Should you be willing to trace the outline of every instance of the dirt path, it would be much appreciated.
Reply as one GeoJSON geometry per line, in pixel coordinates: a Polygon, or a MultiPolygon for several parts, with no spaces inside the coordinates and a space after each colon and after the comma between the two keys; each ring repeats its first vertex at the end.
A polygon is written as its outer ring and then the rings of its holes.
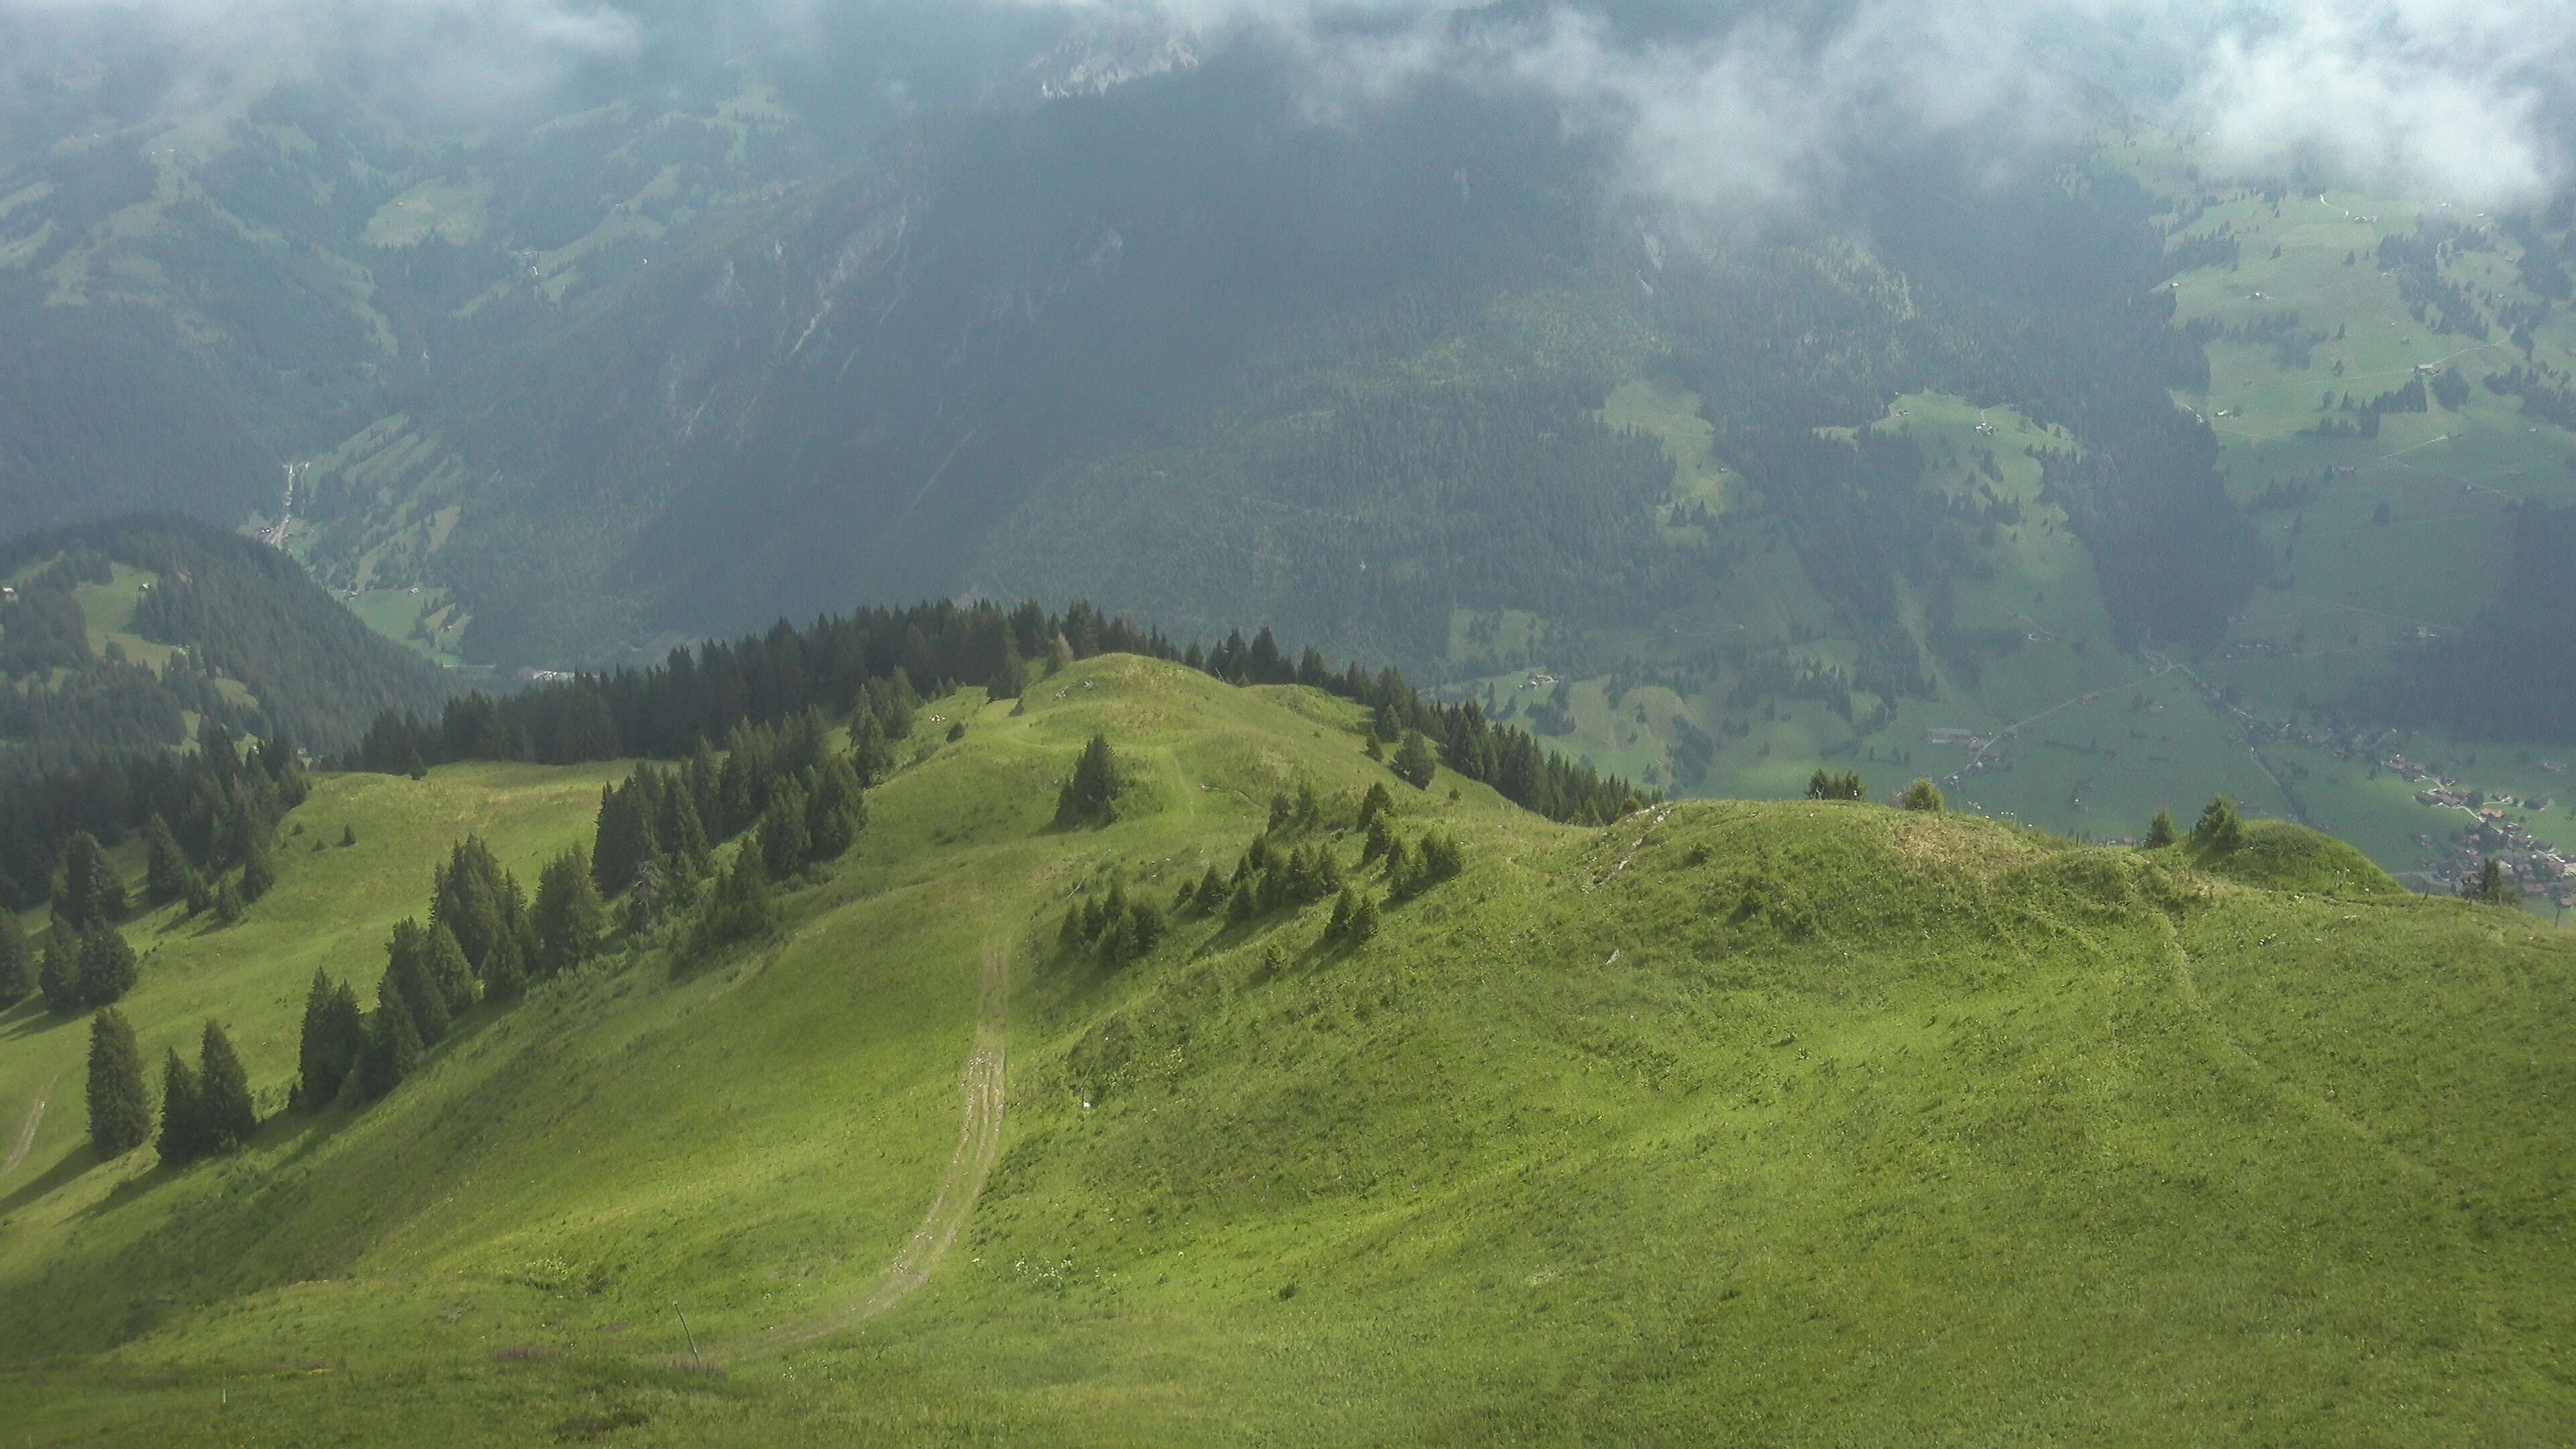
{"type": "Polygon", "coordinates": [[[887,1312],[926,1283],[967,1222],[999,1153],[1005,1114],[1006,1038],[1009,967],[1007,948],[988,946],[984,951],[979,1014],[973,1049],[962,1074],[963,1120],[958,1144],[926,1218],[905,1246],[857,1296],[808,1320],[780,1325],[718,1352],[717,1357],[740,1360],[811,1343],[863,1325],[887,1312]]]}
{"type": "Polygon", "coordinates": [[[40,1091],[16,1137],[5,1160],[0,1162],[0,1177],[4,1177],[20,1166],[30,1151],[40,1128],[52,1087],[60,1080],[58,1072],[40,1091]]]}

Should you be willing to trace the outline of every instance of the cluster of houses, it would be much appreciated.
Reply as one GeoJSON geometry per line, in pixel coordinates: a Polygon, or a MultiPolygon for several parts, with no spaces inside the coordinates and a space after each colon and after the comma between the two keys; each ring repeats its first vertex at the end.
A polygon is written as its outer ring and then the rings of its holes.
{"type": "Polygon", "coordinates": [[[2437,845],[2430,834],[2418,834],[2416,843],[2438,853],[2427,864],[2427,873],[2450,890],[2482,870],[2485,859],[2496,859],[2526,897],[2546,902],[2561,910],[2576,909],[2576,861],[2547,841],[2533,836],[2529,829],[2496,807],[2477,811],[2475,820],[2456,831],[2446,845],[2437,845]]]}
{"type": "Polygon", "coordinates": [[[1524,690],[1552,688],[1560,682],[1559,677],[1551,674],[1534,672],[1529,674],[1516,689],[1524,690]]]}

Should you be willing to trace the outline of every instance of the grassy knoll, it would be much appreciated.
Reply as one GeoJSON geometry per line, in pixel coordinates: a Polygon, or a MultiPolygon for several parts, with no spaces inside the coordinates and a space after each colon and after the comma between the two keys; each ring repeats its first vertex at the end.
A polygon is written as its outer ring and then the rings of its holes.
{"type": "MultiPolygon", "coordinates": [[[[2407,897],[2334,842],[2262,823],[2229,855],[2085,848],[2009,824],[1860,805],[1687,803],[1592,832],[1548,824],[1445,774],[1425,793],[1395,785],[1401,836],[1456,831],[1466,873],[1390,908],[1374,942],[1328,944],[1321,906],[1236,924],[1188,913],[1149,959],[1115,970],[1055,942],[1065,905],[1114,882],[1153,899],[1235,858],[1280,790],[1312,784],[1324,817],[1281,833],[1357,864],[1350,812],[1371,781],[1349,706],[1299,689],[1235,691],[1172,667],[1110,657],[1033,685],[1023,711],[970,692],[933,703],[912,765],[876,792],[860,850],[790,898],[777,942],[706,964],[642,950],[480,1015],[384,1104],[273,1122],[246,1155],[177,1173],[87,1160],[77,1092],[57,1086],[38,1151],[0,1190],[0,1418],[31,1443],[79,1442],[1164,1443],[2538,1442],[2570,1419],[2567,1201],[2576,944],[2513,913],[2407,897]],[[1012,968],[1003,1149],[963,1234],[915,1293],[847,1332],[774,1354],[742,1352],[772,1330],[844,1316],[907,1250],[955,1153],[983,962],[998,951],[1012,968]],[[1107,829],[1052,829],[1054,787],[1093,730],[1116,742],[1133,782],[1107,829]],[[678,1314],[722,1372],[694,1372],[678,1314]]],[[[331,780],[288,826],[360,828],[357,851],[288,856],[288,882],[236,932],[166,939],[130,1003],[150,1049],[210,1009],[234,1021],[258,1089],[283,1091],[293,1006],[317,956],[373,977],[365,947],[418,898],[451,832],[485,829],[519,870],[587,824],[601,772],[465,769],[409,780],[331,780]]],[[[0,1113],[60,1069],[77,1029],[17,1014],[0,1031],[0,1113]]]]}

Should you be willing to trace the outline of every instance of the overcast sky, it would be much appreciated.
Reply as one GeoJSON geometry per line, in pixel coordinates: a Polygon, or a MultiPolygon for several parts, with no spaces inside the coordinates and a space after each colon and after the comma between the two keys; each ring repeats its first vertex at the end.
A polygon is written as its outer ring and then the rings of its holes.
{"type": "MultiPolygon", "coordinates": [[[[1459,25],[1456,0],[943,0],[922,13],[959,18],[981,7],[1147,20],[1196,34],[1204,50],[1249,29],[1298,59],[1318,123],[1365,124],[1368,107],[1434,74],[1532,89],[1558,103],[1570,123],[1617,139],[1640,192],[1713,205],[1788,203],[1832,172],[1855,139],[1896,127],[2042,149],[2069,136],[2085,115],[2079,80],[2108,86],[2157,123],[2206,134],[2214,159],[2251,172],[2306,159],[2356,182],[2489,209],[2531,201],[2564,183],[2576,76],[2576,0],[1970,0],[1850,0],[1830,23],[1784,24],[1797,5],[1748,5],[1697,37],[1644,41],[1605,22],[1591,4],[1517,5],[1513,22],[1459,25]]],[[[464,110],[539,100],[569,76],[634,62],[667,38],[750,51],[857,24],[888,24],[898,5],[806,0],[635,0],[615,5],[583,0],[0,0],[0,84],[78,62],[80,47],[111,31],[147,33],[168,50],[175,89],[282,63],[343,64],[464,110]]]]}

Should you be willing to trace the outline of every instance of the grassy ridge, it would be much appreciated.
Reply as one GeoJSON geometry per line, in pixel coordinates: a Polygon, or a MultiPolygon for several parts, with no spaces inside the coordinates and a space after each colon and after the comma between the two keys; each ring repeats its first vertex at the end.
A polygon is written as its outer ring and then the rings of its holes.
{"type": "MultiPolygon", "coordinates": [[[[1033,686],[1024,714],[969,693],[932,704],[920,760],[876,792],[862,849],[791,905],[779,944],[694,970],[649,953],[555,984],[504,1017],[475,1017],[427,1073],[369,1112],[274,1124],[245,1158],[172,1175],[87,1162],[76,1093],[57,1089],[40,1148],[0,1192],[0,1292],[24,1308],[0,1329],[0,1415],[38,1441],[510,1443],[615,1432],[618,1442],[2031,1442],[2138,1437],[2400,1443],[2546,1439],[2576,1406],[2565,1372],[2570,1080],[2569,940],[2511,913],[2397,895],[2349,851],[2287,827],[2257,825],[2230,858],[2084,849],[2013,826],[1855,805],[1691,803],[1591,832],[1551,826],[1449,777],[1399,798],[1401,834],[1455,830],[1468,871],[1395,908],[1367,947],[1327,946],[1320,908],[1235,926],[1190,915],[1152,958],[1114,972],[1054,944],[1064,904],[1115,879],[1151,897],[1234,859],[1279,790],[1310,781],[1327,803],[1311,833],[1355,861],[1347,814],[1372,779],[1346,705],[1299,689],[1235,691],[1179,669],[1110,657],[1033,686]],[[965,1236],[916,1296],[857,1332],[715,1374],[684,1373],[676,1304],[709,1350],[846,1305],[905,1244],[953,1149],[981,956],[997,945],[1016,961],[1005,1150],[965,1236]],[[1048,828],[1055,784],[1092,730],[1107,730],[1137,779],[1116,826],[1066,835],[1048,828]]],[[[270,914],[411,909],[450,826],[492,829],[518,868],[587,824],[598,775],[454,770],[413,781],[330,781],[298,822],[380,801],[357,851],[315,856],[233,936],[280,944],[220,979],[227,1018],[289,1011],[311,969],[270,914]],[[418,880],[381,906],[325,908],[325,869],[411,821],[418,880]]],[[[210,1006],[216,972],[175,970],[170,945],[132,1002],[148,1046],[210,1006]]],[[[29,1049],[76,1035],[13,1017],[0,1044],[0,1112],[56,1066],[29,1049]]],[[[293,1052],[281,1030],[238,1032],[257,1087],[276,1096],[293,1052]]]]}

